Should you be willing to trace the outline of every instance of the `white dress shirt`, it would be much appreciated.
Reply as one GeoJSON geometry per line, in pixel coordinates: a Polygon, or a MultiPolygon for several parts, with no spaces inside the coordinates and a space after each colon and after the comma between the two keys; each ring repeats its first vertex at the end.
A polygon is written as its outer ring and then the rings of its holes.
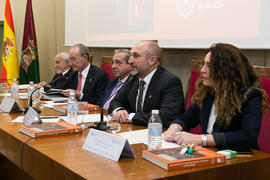
{"type": "Polygon", "coordinates": [[[207,133],[211,134],[213,130],[213,126],[215,122],[216,118],[216,116],[215,107],[213,103],[211,110],[208,123],[207,132],[207,133]]]}
{"type": "MultiPolygon", "coordinates": [[[[150,82],[153,76],[157,69],[157,68],[155,69],[150,73],[143,79],[139,79],[139,81],[143,80],[145,82],[144,87],[142,101],[142,109],[143,111],[144,98],[145,100],[146,93],[148,89],[150,82]]],[[[128,119],[131,121],[135,114],[136,113],[130,113],[128,119]]],[[[138,91],[136,99],[136,106],[134,107],[137,107],[137,103],[139,94],[139,89],[136,91],[138,91]]]]}

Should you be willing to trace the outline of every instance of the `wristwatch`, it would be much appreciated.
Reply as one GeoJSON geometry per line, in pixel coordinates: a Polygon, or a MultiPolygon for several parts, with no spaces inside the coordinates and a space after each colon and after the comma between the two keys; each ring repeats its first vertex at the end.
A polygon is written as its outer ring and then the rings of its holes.
{"type": "Polygon", "coordinates": [[[202,141],[203,146],[206,146],[207,144],[207,136],[205,135],[201,135],[202,141]]]}

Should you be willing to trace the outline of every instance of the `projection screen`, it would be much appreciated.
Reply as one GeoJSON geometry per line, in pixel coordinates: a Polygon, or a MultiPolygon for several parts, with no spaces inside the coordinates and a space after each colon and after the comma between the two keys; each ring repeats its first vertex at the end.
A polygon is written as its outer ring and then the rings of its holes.
{"type": "Polygon", "coordinates": [[[160,46],[166,48],[208,48],[212,43],[219,42],[231,43],[243,49],[270,49],[270,0],[65,0],[65,45],[70,46],[77,43],[83,43],[90,47],[131,47],[137,42],[141,40],[158,40],[160,46]]]}

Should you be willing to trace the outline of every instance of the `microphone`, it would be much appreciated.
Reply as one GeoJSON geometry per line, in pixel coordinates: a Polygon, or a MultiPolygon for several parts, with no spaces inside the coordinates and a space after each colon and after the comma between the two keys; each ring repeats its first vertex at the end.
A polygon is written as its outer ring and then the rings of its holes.
{"type": "Polygon", "coordinates": [[[34,93],[38,90],[42,88],[44,88],[44,90],[45,92],[49,90],[51,87],[50,87],[46,85],[42,86],[41,86],[33,90],[29,98],[30,98],[29,105],[29,107],[28,107],[24,109],[24,113],[28,113],[27,112],[29,108],[30,107],[31,107],[38,113],[40,113],[42,112],[38,109],[34,107],[32,107],[32,104],[33,100],[32,97],[34,93]]]}
{"type": "Polygon", "coordinates": [[[134,79],[134,76],[130,75],[129,75],[128,79],[125,81],[121,88],[120,88],[103,101],[100,107],[100,121],[98,122],[94,122],[94,124],[93,128],[100,130],[105,130],[107,129],[106,125],[107,127],[105,120],[104,122],[103,114],[104,116],[104,111],[103,107],[106,102],[112,97],[117,94],[120,89],[125,87],[128,82],[134,79]]]}

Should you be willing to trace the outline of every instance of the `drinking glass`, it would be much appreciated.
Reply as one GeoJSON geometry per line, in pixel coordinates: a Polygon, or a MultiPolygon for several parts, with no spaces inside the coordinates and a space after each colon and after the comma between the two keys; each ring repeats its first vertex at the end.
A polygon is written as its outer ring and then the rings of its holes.
{"type": "Polygon", "coordinates": [[[32,97],[33,101],[33,107],[40,109],[39,108],[40,104],[40,100],[45,93],[43,86],[42,88],[41,88],[33,93],[32,97]]]}
{"type": "Polygon", "coordinates": [[[108,119],[107,124],[107,130],[113,134],[115,134],[121,130],[120,119],[120,117],[115,115],[110,114],[108,115],[107,116],[108,119]]]}
{"type": "Polygon", "coordinates": [[[6,94],[4,93],[9,93],[9,88],[8,83],[1,83],[1,93],[6,94]]]}
{"type": "Polygon", "coordinates": [[[84,122],[85,118],[85,115],[87,115],[89,111],[88,104],[88,102],[84,101],[80,102],[78,102],[78,117],[80,117],[81,121],[80,120],[81,124],[80,126],[83,128],[85,128],[84,122]]]}

